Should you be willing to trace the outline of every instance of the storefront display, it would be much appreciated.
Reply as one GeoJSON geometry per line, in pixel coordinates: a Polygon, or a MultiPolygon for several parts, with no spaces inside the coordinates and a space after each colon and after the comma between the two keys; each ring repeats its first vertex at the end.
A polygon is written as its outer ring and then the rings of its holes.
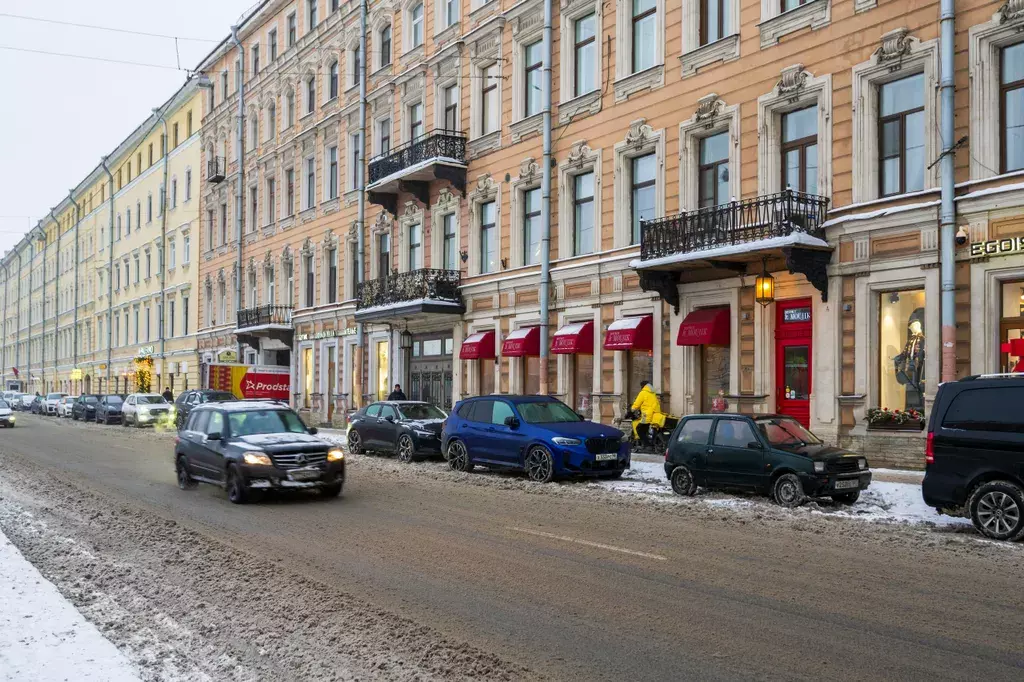
{"type": "Polygon", "coordinates": [[[1024,346],[1024,285],[1022,280],[1002,283],[1002,301],[1000,325],[1000,372],[1013,372],[1024,358],[1018,351],[1024,346]]]}
{"type": "Polygon", "coordinates": [[[375,385],[377,400],[385,400],[390,393],[391,389],[389,379],[389,345],[387,341],[378,341],[376,344],[376,355],[377,373],[375,385]]]}
{"type": "Polygon", "coordinates": [[[303,380],[303,407],[307,409],[311,408],[314,382],[313,379],[313,348],[308,347],[303,349],[302,354],[303,362],[302,366],[303,380]]]}
{"type": "Polygon", "coordinates": [[[727,396],[730,386],[730,369],[731,315],[729,307],[698,308],[690,312],[680,325],[676,337],[676,345],[697,347],[699,355],[698,359],[700,372],[700,411],[705,412],[725,412],[728,406],[727,396]]]}
{"type": "Polygon", "coordinates": [[[880,380],[879,407],[905,410],[910,409],[923,410],[926,384],[925,369],[925,295],[923,289],[879,293],[879,326],[880,380]]]}

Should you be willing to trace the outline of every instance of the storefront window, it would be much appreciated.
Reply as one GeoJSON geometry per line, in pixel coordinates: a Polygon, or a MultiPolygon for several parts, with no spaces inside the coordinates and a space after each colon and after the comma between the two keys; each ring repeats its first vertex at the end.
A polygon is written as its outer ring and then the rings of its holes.
{"type": "Polygon", "coordinates": [[[390,393],[389,382],[389,350],[387,341],[378,341],[376,345],[377,367],[376,391],[378,400],[385,400],[390,393]]]}
{"type": "Polygon", "coordinates": [[[653,353],[649,351],[628,351],[627,355],[629,366],[627,377],[627,408],[634,401],[644,381],[649,381],[654,385],[653,368],[653,353]]]}
{"type": "Polygon", "coordinates": [[[540,358],[536,356],[527,356],[521,358],[521,370],[524,374],[522,383],[524,395],[535,395],[540,393],[540,358]]]}
{"type": "Polygon", "coordinates": [[[333,420],[335,395],[337,394],[337,385],[336,387],[337,371],[336,363],[337,357],[337,348],[334,344],[327,346],[327,361],[326,365],[327,373],[327,394],[325,398],[327,402],[328,417],[328,421],[333,420]]]}
{"type": "Polygon", "coordinates": [[[923,289],[885,292],[879,295],[880,407],[903,410],[910,409],[923,410],[926,381],[925,372],[925,294],[923,289]]]}
{"type": "Polygon", "coordinates": [[[488,395],[495,392],[495,385],[494,366],[492,361],[488,360],[481,360],[474,362],[477,366],[478,375],[479,395],[488,395]]]}
{"type": "Polygon", "coordinates": [[[571,357],[573,366],[573,389],[575,394],[572,399],[578,412],[588,414],[591,408],[591,393],[593,386],[594,360],[593,355],[578,354],[571,357]]]}
{"type": "Polygon", "coordinates": [[[724,398],[729,393],[730,381],[730,346],[719,346],[703,345],[701,349],[702,375],[703,382],[701,411],[707,413],[724,411],[724,398]]]}
{"type": "Polygon", "coordinates": [[[1024,336],[1024,281],[1004,282],[1002,288],[1002,304],[1000,326],[1000,349],[1010,351],[1000,353],[1000,372],[1013,372],[1024,357],[1019,351],[1022,350],[1020,343],[1010,343],[1020,341],[1024,336]]]}
{"type": "Polygon", "coordinates": [[[313,389],[313,348],[305,348],[303,351],[303,406],[307,409],[311,408],[311,404],[313,389]]]}

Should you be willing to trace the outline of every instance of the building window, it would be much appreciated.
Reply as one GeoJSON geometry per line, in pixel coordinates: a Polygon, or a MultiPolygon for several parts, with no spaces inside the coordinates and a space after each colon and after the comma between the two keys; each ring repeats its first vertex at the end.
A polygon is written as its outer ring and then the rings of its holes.
{"type": "Polygon", "coordinates": [[[411,17],[411,25],[410,42],[411,48],[416,48],[423,44],[424,34],[424,7],[422,3],[417,3],[412,9],[410,13],[411,17]]]}
{"type": "Polygon", "coordinates": [[[335,303],[337,300],[337,285],[338,271],[337,248],[332,248],[327,251],[326,259],[327,269],[327,280],[326,285],[327,303],[335,303]]]}
{"type": "Polygon", "coordinates": [[[220,245],[227,245],[227,239],[228,213],[226,203],[222,203],[220,207],[220,225],[221,229],[220,240],[220,245]]]}
{"type": "Polygon", "coordinates": [[[151,253],[147,251],[145,255],[145,279],[147,280],[151,278],[152,272],[152,264],[151,253]]]}
{"type": "Polygon", "coordinates": [[[255,112],[249,114],[250,121],[249,122],[249,149],[256,150],[258,146],[258,119],[255,112]]]}
{"type": "Polygon", "coordinates": [[[264,269],[265,292],[265,300],[267,304],[272,305],[276,303],[275,276],[275,272],[273,267],[268,267],[264,269]]]}
{"type": "Polygon", "coordinates": [[[214,245],[213,241],[214,237],[215,214],[212,209],[207,211],[207,223],[206,227],[207,243],[207,250],[211,250],[214,245]]]}
{"type": "Polygon", "coordinates": [[[278,52],[278,45],[277,43],[278,33],[276,28],[269,30],[268,37],[268,54],[270,62],[276,61],[278,52]]]}
{"type": "Polygon", "coordinates": [[[328,101],[333,100],[337,98],[339,85],[338,81],[339,77],[339,65],[337,61],[332,61],[329,68],[329,92],[328,101]]]}
{"type": "Polygon", "coordinates": [[[291,47],[295,45],[297,38],[297,18],[294,12],[287,17],[287,46],[291,47]]]}
{"type": "Polygon", "coordinates": [[[186,115],[186,137],[191,137],[193,133],[193,116],[192,111],[188,111],[186,115]]]}
{"type": "Polygon", "coordinates": [[[316,107],[316,80],[315,75],[309,75],[305,83],[307,100],[306,103],[306,113],[309,114],[314,112],[316,107]]]}
{"type": "Polygon", "coordinates": [[[594,244],[594,172],[588,172],[573,176],[573,208],[574,230],[573,255],[580,255],[592,253],[594,244]]]}
{"type": "Polygon", "coordinates": [[[175,335],[176,302],[172,299],[169,302],[169,309],[167,333],[169,338],[173,338],[175,335]]]}
{"type": "Polygon", "coordinates": [[[289,217],[293,215],[295,202],[295,170],[290,168],[285,171],[286,188],[284,217],[289,217]]]}
{"type": "Polygon", "coordinates": [[[379,154],[384,155],[390,153],[391,121],[390,117],[378,121],[378,130],[379,154]]]}
{"type": "Polygon", "coordinates": [[[185,295],[182,299],[182,333],[187,336],[189,333],[189,297],[185,295]]]}
{"type": "Polygon", "coordinates": [[[315,281],[314,258],[312,254],[307,254],[304,259],[305,261],[305,275],[306,279],[305,294],[305,307],[312,307],[314,304],[314,291],[315,281]]]}
{"type": "Polygon", "coordinates": [[[147,196],[147,223],[151,223],[153,216],[153,198],[151,194],[147,196]]]}
{"type": "Polygon", "coordinates": [[[276,104],[272,102],[268,105],[266,117],[267,137],[268,141],[273,141],[276,137],[276,104]]]}
{"type": "Polygon", "coordinates": [[[524,81],[524,118],[540,113],[541,108],[542,46],[542,42],[538,41],[524,47],[525,76],[524,81]]]}
{"type": "Polygon", "coordinates": [[[168,243],[169,251],[169,268],[172,269],[176,267],[176,243],[174,239],[170,239],[168,243]]]}
{"type": "Polygon", "coordinates": [[[729,133],[726,131],[700,139],[698,179],[698,200],[700,208],[714,207],[727,202],[729,195],[729,133]]]}
{"type": "Polygon", "coordinates": [[[523,196],[523,265],[529,265],[539,262],[541,254],[541,241],[540,237],[541,227],[540,223],[541,211],[541,195],[539,187],[524,191],[523,196]]]}
{"type": "Polygon", "coordinates": [[[350,165],[349,172],[349,188],[353,190],[358,189],[358,180],[361,176],[363,147],[361,136],[358,132],[349,135],[349,161],[350,165]]]}
{"type": "Polygon", "coordinates": [[[422,103],[417,103],[408,107],[409,125],[409,141],[414,141],[423,135],[424,130],[423,115],[423,107],[422,103]]]}
{"type": "Polygon", "coordinates": [[[179,125],[176,121],[172,126],[172,142],[173,148],[177,148],[180,142],[179,137],[179,125]]]}
{"type": "Polygon", "coordinates": [[[290,259],[284,263],[284,267],[286,278],[286,302],[288,306],[294,305],[294,268],[293,263],[290,259]]]}
{"type": "Polygon", "coordinates": [[[260,69],[260,48],[259,44],[254,44],[251,49],[251,53],[252,73],[254,76],[259,73],[260,69]]]}
{"type": "Polygon", "coordinates": [[[327,192],[329,200],[337,198],[338,194],[338,150],[337,146],[332,146],[327,150],[328,159],[327,170],[328,174],[327,181],[327,192]]]}
{"type": "Polygon", "coordinates": [[[481,69],[481,100],[482,104],[481,113],[481,134],[485,135],[497,131],[500,127],[500,113],[499,90],[500,79],[497,74],[498,64],[492,64],[481,69]]]}
{"type": "Polygon", "coordinates": [[[192,173],[191,169],[186,169],[185,174],[185,202],[190,201],[191,197],[192,177],[192,173]]]}
{"type": "Polygon", "coordinates": [[[443,216],[442,268],[448,270],[454,270],[458,269],[457,238],[455,222],[455,214],[450,213],[443,216]]]}
{"type": "Polygon", "coordinates": [[[577,97],[590,92],[596,89],[596,70],[595,65],[597,53],[596,34],[596,14],[590,14],[575,20],[574,25],[574,78],[573,95],[577,97]]]}
{"type": "Polygon", "coordinates": [[[1000,101],[1001,139],[1001,161],[1003,173],[1024,169],[1024,43],[1020,43],[1003,48],[1001,52],[1000,101]]]}
{"type": "Polygon", "coordinates": [[[289,128],[295,124],[295,95],[293,91],[288,91],[285,98],[286,112],[286,126],[289,128]]]}
{"type": "Polygon", "coordinates": [[[408,231],[409,236],[408,257],[408,270],[416,270],[422,268],[422,228],[420,224],[416,223],[409,226],[408,231]]]}
{"type": "Polygon", "coordinates": [[[306,160],[306,195],[304,208],[307,209],[313,208],[315,204],[315,158],[310,158],[306,160]]]}
{"type": "Polygon", "coordinates": [[[390,241],[390,233],[383,233],[378,235],[378,278],[385,278],[390,274],[391,268],[390,241]]]}
{"type": "Polygon", "coordinates": [[[632,18],[632,69],[634,73],[645,70],[654,66],[656,58],[656,43],[657,5],[656,0],[632,0],[633,5],[632,18]]]}
{"type": "Polygon", "coordinates": [[[497,249],[498,251],[496,228],[496,204],[493,200],[480,205],[480,239],[481,273],[488,273],[496,271],[497,265],[497,249]]]}
{"type": "Polygon", "coordinates": [[[650,153],[630,159],[631,169],[631,244],[640,243],[640,226],[642,221],[653,219],[655,215],[657,161],[655,153],[650,153]]]}
{"type": "Polygon", "coordinates": [[[444,27],[451,27],[459,18],[459,0],[442,0],[443,8],[444,27]]]}
{"type": "MultiPolygon", "coordinates": [[[[706,45],[717,41],[727,36],[730,24],[729,12],[730,8],[730,0],[700,0],[700,45],[706,45]]],[[[791,2],[801,2],[805,0],[782,0],[784,6],[791,2]]]]}
{"type": "Polygon", "coordinates": [[[313,31],[316,27],[318,23],[318,4],[319,0],[307,0],[308,31],[313,31]]]}
{"type": "Polygon", "coordinates": [[[782,115],[782,187],[810,194],[817,194],[818,168],[817,126],[818,116],[817,106],[811,106],[782,115]]]}
{"type": "Polygon", "coordinates": [[[172,209],[176,208],[177,204],[177,189],[178,187],[177,178],[172,178],[171,183],[170,208],[172,209]]]}
{"type": "MultiPolygon", "coordinates": [[[[153,149],[153,145],[151,142],[148,146],[148,167],[152,167],[154,160],[153,149]]],[[[141,171],[141,161],[139,165],[140,167],[140,173],[141,171]]]]}
{"type": "Polygon", "coordinates": [[[443,93],[444,102],[443,121],[443,129],[446,131],[459,131],[458,100],[458,86],[451,85],[444,88],[443,93]]]}
{"type": "Polygon", "coordinates": [[[183,236],[182,244],[183,242],[183,249],[182,260],[184,266],[190,263],[190,236],[187,234],[183,236]]]}
{"type": "Polygon", "coordinates": [[[259,208],[258,199],[258,194],[257,187],[254,185],[249,188],[249,205],[250,210],[249,221],[249,232],[255,231],[259,223],[258,220],[259,208]]]}
{"type": "Polygon", "coordinates": [[[130,207],[125,213],[126,220],[125,225],[125,235],[127,236],[131,234],[132,214],[130,207]]]}
{"type": "Polygon", "coordinates": [[[384,27],[380,32],[380,68],[391,65],[392,55],[392,29],[390,24],[384,27]]]}
{"type": "Polygon", "coordinates": [[[266,224],[270,225],[276,221],[276,180],[273,176],[266,179],[266,213],[267,217],[266,224]]]}
{"type": "Polygon", "coordinates": [[[925,160],[924,74],[916,75],[880,85],[879,97],[879,144],[880,162],[879,169],[880,195],[885,196],[921,190],[924,186],[925,160]]]}
{"type": "Polygon", "coordinates": [[[893,410],[924,410],[925,382],[925,293],[923,289],[886,292],[879,293],[879,350],[880,385],[879,406],[893,410]]]}

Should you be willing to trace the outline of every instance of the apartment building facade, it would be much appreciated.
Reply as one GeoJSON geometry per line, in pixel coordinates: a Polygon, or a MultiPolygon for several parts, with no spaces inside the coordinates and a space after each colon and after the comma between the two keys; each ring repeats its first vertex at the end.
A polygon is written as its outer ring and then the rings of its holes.
{"type": "MultiPolygon", "coordinates": [[[[358,2],[265,2],[238,28],[243,54],[228,40],[200,66],[211,81],[203,143],[206,160],[226,159],[225,182],[204,184],[203,285],[212,309],[202,312],[204,360],[233,352],[241,333],[253,359],[291,364],[295,403],[316,421],[327,421],[402,382],[408,394],[447,405],[465,394],[539,391],[540,177],[552,173],[550,363],[553,392],[599,420],[619,419],[643,380],[650,379],[670,412],[718,409],[789,412],[823,435],[862,447],[873,439],[916,452],[919,433],[874,433],[865,420],[869,407],[928,411],[940,370],[938,1],[909,7],[865,0],[793,2],[559,2],[553,28],[553,166],[541,168],[541,2],[370,2],[366,56],[360,55],[358,2]],[[243,59],[246,73],[242,259],[235,250],[237,90],[243,59]],[[357,166],[366,158],[366,220],[359,225],[357,166]],[[367,69],[366,133],[360,138],[358,74],[367,69]]],[[[956,21],[956,209],[965,244],[957,251],[957,369],[960,374],[1014,366],[1019,325],[1021,203],[1021,5],[1015,1],[958,3],[956,21]]]]}
{"type": "Polygon", "coordinates": [[[199,367],[195,337],[198,317],[194,294],[198,277],[194,231],[198,229],[199,205],[201,108],[197,81],[192,79],[151,115],[66,196],[0,263],[4,284],[4,382],[30,392],[130,392],[137,389],[137,358],[152,359],[152,389],[177,391],[198,385],[199,367]]]}

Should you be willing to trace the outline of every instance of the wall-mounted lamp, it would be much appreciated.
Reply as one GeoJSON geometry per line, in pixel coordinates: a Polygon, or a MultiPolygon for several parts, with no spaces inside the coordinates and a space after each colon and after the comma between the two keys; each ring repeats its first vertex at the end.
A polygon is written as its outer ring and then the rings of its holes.
{"type": "Polygon", "coordinates": [[[500,261],[502,270],[507,269],[508,265],[508,259],[506,258],[501,258],[500,261]]]}
{"type": "Polygon", "coordinates": [[[466,263],[468,260],[468,251],[463,249],[460,253],[460,259],[462,263],[466,263]]]}
{"type": "Polygon", "coordinates": [[[775,287],[775,281],[773,277],[767,270],[767,257],[763,258],[763,269],[761,274],[756,277],[755,284],[755,301],[763,306],[767,306],[775,301],[774,291],[775,287]]]}

